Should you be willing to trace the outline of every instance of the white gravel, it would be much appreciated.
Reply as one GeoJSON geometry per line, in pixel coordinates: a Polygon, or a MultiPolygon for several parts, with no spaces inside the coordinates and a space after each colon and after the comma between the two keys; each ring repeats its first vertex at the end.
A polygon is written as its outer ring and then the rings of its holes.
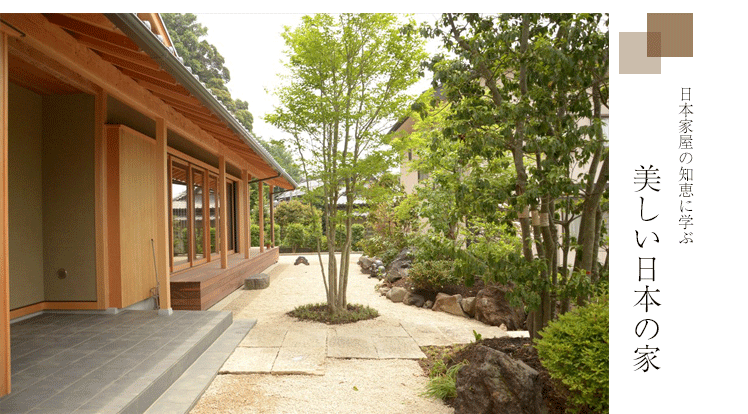
{"type": "MultiPolygon", "coordinates": [[[[210,413],[385,413],[454,413],[452,409],[438,400],[422,396],[427,380],[416,360],[398,359],[337,359],[328,357],[325,362],[325,374],[321,376],[303,375],[250,374],[246,375],[219,374],[191,412],[195,414],[210,413]]],[[[267,270],[271,277],[270,288],[259,291],[238,290],[216,305],[212,310],[231,310],[236,318],[256,318],[259,326],[298,328],[302,325],[331,328],[322,324],[297,321],[284,314],[299,305],[326,301],[317,256],[307,255],[311,266],[293,265],[296,256],[281,256],[278,264],[267,270]]],[[[385,330],[407,324],[427,324],[443,330],[456,329],[489,333],[496,332],[497,327],[490,327],[474,320],[391,302],[373,290],[378,282],[361,273],[357,262],[359,255],[352,255],[348,291],[348,302],[372,306],[380,312],[380,318],[337,327],[341,329],[376,329],[385,330]]]]}

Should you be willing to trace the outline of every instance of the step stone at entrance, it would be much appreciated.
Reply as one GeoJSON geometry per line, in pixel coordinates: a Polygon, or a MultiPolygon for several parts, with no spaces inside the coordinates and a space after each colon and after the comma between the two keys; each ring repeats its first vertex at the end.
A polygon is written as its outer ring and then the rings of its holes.
{"type": "Polygon", "coordinates": [[[245,279],[245,289],[249,290],[253,290],[264,289],[269,287],[269,275],[263,273],[259,273],[261,274],[256,274],[249,277],[245,279]]]}

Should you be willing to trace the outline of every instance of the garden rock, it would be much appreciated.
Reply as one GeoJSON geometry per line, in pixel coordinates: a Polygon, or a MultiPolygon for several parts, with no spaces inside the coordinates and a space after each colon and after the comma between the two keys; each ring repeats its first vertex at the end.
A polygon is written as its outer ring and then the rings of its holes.
{"type": "Polygon", "coordinates": [[[474,297],[469,297],[467,298],[463,298],[460,302],[463,311],[471,317],[475,317],[475,308],[476,298],[474,297]]]}
{"type": "Polygon", "coordinates": [[[381,286],[378,288],[378,292],[383,296],[387,294],[390,290],[392,288],[385,286],[381,286]]]}
{"type": "Polygon", "coordinates": [[[423,307],[425,308],[432,309],[434,302],[430,300],[428,300],[424,303],[423,307]]]}
{"type": "Polygon", "coordinates": [[[408,248],[404,248],[386,268],[387,273],[386,276],[386,280],[393,283],[407,276],[410,267],[412,262],[412,257],[411,252],[408,248]]]}
{"type": "Polygon", "coordinates": [[[442,293],[438,293],[432,309],[432,310],[436,311],[440,311],[448,313],[459,316],[467,317],[467,316],[460,305],[460,303],[462,296],[458,294],[456,295],[449,295],[442,293]]]}
{"type": "Polygon", "coordinates": [[[374,259],[370,258],[366,256],[361,256],[358,261],[357,263],[361,268],[362,273],[367,274],[372,274],[375,268],[371,268],[374,263],[374,259]]]}
{"type": "Polygon", "coordinates": [[[406,296],[404,297],[403,302],[406,305],[418,307],[422,307],[423,306],[425,302],[425,298],[422,296],[411,292],[407,292],[406,296]]]}
{"type": "Polygon", "coordinates": [[[484,323],[495,326],[506,325],[507,329],[512,331],[522,329],[525,318],[523,312],[512,307],[506,299],[507,289],[503,287],[491,286],[480,290],[476,296],[475,311],[475,319],[484,323]]]}
{"type": "Polygon", "coordinates": [[[246,289],[251,290],[255,290],[264,289],[269,286],[269,275],[263,273],[255,274],[245,279],[244,284],[246,289]]]}
{"type": "Polygon", "coordinates": [[[309,266],[309,262],[308,261],[304,256],[299,256],[295,261],[294,265],[303,264],[309,266]]]}
{"type": "Polygon", "coordinates": [[[402,302],[408,292],[405,288],[399,287],[393,287],[387,292],[386,297],[393,302],[402,302]]]}
{"type": "Polygon", "coordinates": [[[512,358],[501,352],[479,344],[470,359],[470,363],[459,370],[456,379],[456,388],[457,394],[454,404],[456,414],[484,414],[494,413],[517,414],[540,414],[542,409],[542,396],[541,385],[538,372],[523,362],[512,358]]]}

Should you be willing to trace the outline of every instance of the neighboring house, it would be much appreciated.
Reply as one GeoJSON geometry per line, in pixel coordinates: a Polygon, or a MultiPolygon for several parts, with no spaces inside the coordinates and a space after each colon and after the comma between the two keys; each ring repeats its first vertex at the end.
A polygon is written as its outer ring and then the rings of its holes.
{"type": "Polygon", "coordinates": [[[0,369],[0,396],[10,392],[10,319],[48,310],[100,310],[129,307],[149,300],[158,283],[161,312],[168,316],[171,309],[204,309],[237,287],[243,271],[258,273],[277,260],[278,250],[250,249],[248,191],[257,183],[261,200],[266,184],[271,194],[273,186],[294,190],[296,183],[191,72],[176,55],[160,16],[154,13],[130,14],[4,14],[0,15],[0,213],[0,369]],[[214,277],[228,278],[208,296],[204,296],[197,280],[209,267],[214,277]],[[200,287],[196,298],[180,293],[188,281],[200,287]]]}

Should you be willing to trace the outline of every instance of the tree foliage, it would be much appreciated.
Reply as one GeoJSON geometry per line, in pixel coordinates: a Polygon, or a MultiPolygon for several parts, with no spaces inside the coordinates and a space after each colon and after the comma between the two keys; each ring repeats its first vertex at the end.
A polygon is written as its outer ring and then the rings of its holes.
{"type": "Polygon", "coordinates": [[[208,33],[208,28],[199,23],[195,14],[165,13],[161,14],[178,55],[184,59],[185,66],[191,68],[193,74],[197,74],[201,82],[205,83],[207,87],[237,119],[242,125],[250,131],[252,130],[253,116],[248,110],[248,103],[239,99],[234,100],[226,85],[231,79],[229,69],[224,66],[225,60],[216,47],[205,39],[208,33]]]}
{"type": "Polygon", "coordinates": [[[392,155],[380,149],[386,121],[397,117],[411,98],[403,92],[418,79],[420,61],[425,57],[423,42],[414,29],[412,21],[403,27],[395,16],[387,14],[344,14],[336,15],[319,14],[303,17],[299,27],[286,29],[283,35],[287,48],[287,66],[291,73],[276,92],[281,104],[266,120],[294,137],[308,179],[318,180],[323,184],[315,192],[321,199],[328,251],[327,275],[319,257],[329,307],[333,310],[346,309],[346,295],[352,236],[354,200],[359,194],[366,179],[388,168],[393,160],[392,155]],[[337,249],[335,233],[338,223],[346,226],[339,265],[334,254],[337,249]],[[345,194],[347,202],[344,211],[337,208],[338,200],[345,194]]]}
{"type": "MultiPolygon", "coordinates": [[[[522,252],[528,274],[536,273],[528,291],[537,294],[537,306],[529,329],[533,335],[553,317],[556,297],[569,279],[567,256],[573,242],[568,226],[572,219],[581,218],[575,267],[580,274],[588,273],[594,282],[601,274],[596,257],[602,234],[603,202],[608,180],[608,152],[602,132],[601,108],[608,102],[608,44],[607,17],[599,14],[445,14],[431,27],[422,27],[423,35],[440,39],[451,56],[435,55],[425,64],[434,74],[434,85],[451,108],[440,124],[441,137],[432,137],[433,148],[445,148],[450,156],[446,173],[437,186],[453,185],[454,200],[443,200],[442,205],[454,201],[456,217],[447,217],[447,225],[466,215],[484,223],[473,230],[518,220],[522,252]],[[513,168],[512,175],[498,174],[499,169],[513,168]],[[589,167],[579,176],[573,175],[584,165],[589,167]],[[561,245],[565,253],[559,259],[558,250],[561,245]],[[449,175],[461,177],[462,182],[457,182],[449,175]],[[558,235],[557,224],[564,230],[558,235]]],[[[483,260],[464,266],[468,272],[492,271],[483,260]]]]}

